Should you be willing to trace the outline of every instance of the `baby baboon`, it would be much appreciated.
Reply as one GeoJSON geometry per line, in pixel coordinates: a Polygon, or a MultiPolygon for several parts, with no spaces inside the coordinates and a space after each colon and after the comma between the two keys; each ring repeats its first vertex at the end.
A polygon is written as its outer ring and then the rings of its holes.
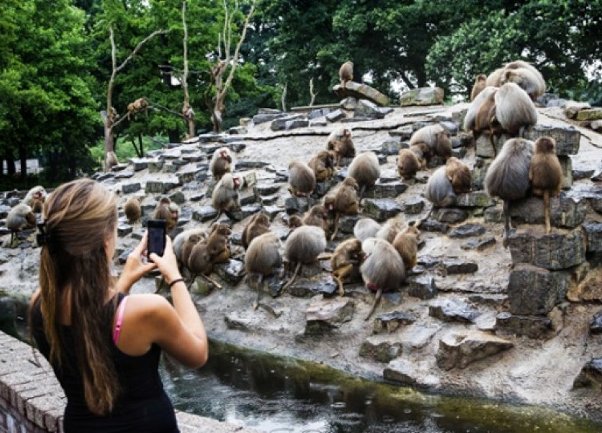
{"type": "Polygon", "coordinates": [[[312,169],[305,163],[298,161],[292,161],[289,165],[289,183],[290,187],[289,190],[293,196],[309,196],[315,188],[316,184],[316,178],[312,169]]]}
{"type": "Polygon", "coordinates": [[[133,224],[137,223],[140,219],[142,211],[141,210],[141,199],[138,197],[130,197],[124,205],[124,212],[129,224],[133,224]]]}
{"type": "Polygon", "coordinates": [[[172,231],[176,226],[178,221],[179,215],[179,208],[177,204],[173,202],[167,197],[162,197],[156,207],[153,215],[153,219],[166,221],[166,232],[168,233],[172,231]]]}
{"type": "Polygon", "coordinates": [[[359,277],[359,268],[364,258],[361,241],[357,239],[351,238],[340,243],[335,250],[331,258],[332,275],[338,286],[338,292],[340,296],[344,296],[344,282],[349,282],[359,277]]]}
{"type": "Polygon", "coordinates": [[[240,209],[239,196],[238,191],[242,182],[239,177],[236,177],[229,173],[225,173],[215,187],[212,194],[212,206],[219,212],[213,222],[218,220],[222,213],[226,213],[230,218],[230,213],[240,209]]]}
{"type": "Polygon", "coordinates": [[[130,119],[130,115],[132,115],[143,110],[147,113],[147,109],[149,105],[147,100],[144,98],[138,98],[133,102],[128,104],[127,107],[127,114],[128,120],[130,119]]]}
{"type": "Polygon", "coordinates": [[[10,246],[13,247],[16,233],[25,228],[30,228],[35,227],[36,222],[36,218],[31,207],[23,203],[21,203],[12,208],[8,213],[5,224],[7,229],[11,230],[11,235],[10,246]]]}
{"type": "Polygon", "coordinates": [[[470,192],[472,179],[470,170],[467,165],[455,157],[450,157],[446,163],[446,174],[451,184],[455,194],[467,193],[470,192]]]}
{"type": "Polygon", "coordinates": [[[192,247],[201,240],[206,240],[207,236],[206,228],[194,228],[183,231],[174,238],[172,243],[174,252],[179,263],[186,267],[187,267],[189,257],[192,247]]]}
{"type": "Polygon", "coordinates": [[[317,182],[323,182],[331,179],[334,174],[335,170],[334,166],[335,154],[333,151],[325,151],[321,151],[309,161],[308,166],[313,170],[317,182]]]}
{"type": "Polygon", "coordinates": [[[545,81],[542,75],[535,67],[528,63],[520,60],[505,64],[503,73],[500,78],[499,83],[500,86],[506,83],[511,82],[515,83],[521,87],[529,96],[533,101],[544,94],[546,89],[545,81]]]}
{"type": "Polygon", "coordinates": [[[198,233],[193,233],[188,236],[184,241],[181,248],[179,258],[177,254],[176,256],[181,264],[186,264],[186,268],[189,261],[192,250],[196,244],[202,241],[206,243],[206,238],[198,233]]]}
{"type": "Polygon", "coordinates": [[[47,194],[45,188],[39,185],[30,189],[23,200],[23,203],[31,207],[34,213],[41,213],[47,194]]]}
{"type": "Polygon", "coordinates": [[[260,212],[253,215],[248,223],[243,230],[242,235],[242,244],[246,251],[249,246],[251,242],[254,238],[259,236],[264,233],[269,232],[270,228],[270,222],[268,216],[264,212],[260,212]]]}
{"type": "Polygon", "coordinates": [[[324,230],[327,234],[330,230],[328,218],[328,212],[325,206],[317,204],[313,206],[304,216],[302,220],[302,225],[310,225],[320,227],[324,230]]]}
{"type": "Polygon", "coordinates": [[[346,61],[348,62],[343,63],[340,68],[339,71],[339,76],[341,83],[341,84],[345,89],[347,81],[352,81],[353,79],[353,63],[350,61],[346,61]]]}
{"type": "Polygon", "coordinates": [[[302,264],[309,264],[314,263],[317,259],[318,255],[324,251],[326,247],[326,237],[323,229],[315,226],[301,226],[292,231],[286,241],[284,248],[284,255],[286,260],[290,266],[295,266],[293,274],[289,281],[282,288],[283,291],[292,285],[297,275],[302,264]]]}
{"type": "Polygon", "coordinates": [[[192,275],[191,285],[193,283],[197,276],[203,275],[205,276],[210,274],[213,269],[213,265],[211,261],[211,257],[208,250],[207,243],[205,240],[201,240],[192,247],[190,252],[187,267],[192,275]]]}
{"type": "Polygon", "coordinates": [[[210,170],[215,180],[220,180],[225,173],[232,173],[234,170],[234,165],[232,156],[229,148],[225,147],[221,147],[214,152],[211,159],[210,164],[210,170]]]}
{"type": "Polygon", "coordinates": [[[410,270],[416,265],[417,261],[418,239],[420,232],[418,228],[412,221],[404,230],[398,233],[392,243],[393,246],[403,260],[406,272],[410,270]]]}
{"type": "Polygon", "coordinates": [[[376,308],[381,298],[382,293],[390,291],[397,290],[405,280],[406,275],[403,261],[398,253],[391,244],[381,239],[369,238],[362,243],[362,250],[366,254],[366,258],[360,267],[360,271],[364,282],[367,288],[376,293],[374,301],[368,314],[364,320],[368,320],[376,308]]]}
{"type": "Polygon", "coordinates": [[[489,195],[498,197],[503,200],[503,210],[505,218],[505,222],[503,240],[503,245],[507,248],[509,232],[511,228],[510,219],[510,208],[511,202],[525,197],[530,187],[529,176],[529,172],[533,148],[533,142],[518,138],[507,140],[504,144],[500,152],[489,167],[485,176],[484,185],[486,190],[489,195]]]}
{"type": "Polygon", "coordinates": [[[421,128],[414,132],[409,142],[410,146],[415,146],[420,143],[425,143],[428,147],[430,151],[430,155],[437,155],[446,159],[451,156],[452,147],[449,132],[439,124],[429,125],[421,128]]]}
{"type": "Polygon", "coordinates": [[[531,182],[533,195],[543,196],[546,233],[550,233],[551,229],[550,220],[550,195],[555,196],[559,194],[563,178],[562,169],[558,158],[556,154],[556,143],[554,139],[550,137],[539,137],[534,144],[534,152],[531,160],[529,172],[529,179],[531,182]]]}
{"type": "Polygon", "coordinates": [[[230,257],[230,249],[228,245],[228,238],[232,232],[229,226],[225,224],[216,223],[212,225],[207,241],[207,250],[212,264],[220,263],[228,261],[230,257]]]}
{"type": "Polygon", "coordinates": [[[302,218],[298,215],[292,215],[288,217],[288,220],[287,225],[291,231],[297,228],[302,226],[303,224],[302,218]]]}
{"type": "Polygon", "coordinates": [[[372,187],[376,182],[380,176],[380,166],[378,160],[378,158],[374,152],[369,151],[358,154],[352,161],[349,167],[348,176],[354,178],[358,183],[360,194],[359,192],[360,203],[366,189],[372,187]]]}
{"type": "Polygon", "coordinates": [[[269,232],[260,235],[254,238],[249,245],[244,258],[247,282],[251,285],[252,277],[258,277],[257,288],[257,299],[254,306],[255,309],[258,304],[261,293],[261,287],[264,277],[271,275],[282,265],[282,259],[279,250],[280,246],[280,242],[278,238],[275,234],[269,232]]]}
{"type": "Polygon", "coordinates": [[[456,200],[456,194],[455,194],[451,183],[447,175],[446,170],[447,170],[446,166],[440,166],[429,178],[426,187],[425,194],[426,198],[433,204],[433,207],[448,207],[453,205],[456,200]]]}
{"type": "Polygon", "coordinates": [[[343,128],[335,130],[330,133],[327,140],[327,150],[335,152],[335,166],[339,168],[341,158],[351,158],[355,157],[355,149],[352,139],[351,130],[343,128]]]}
{"type": "Polygon", "coordinates": [[[400,149],[397,159],[397,167],[399,176],[406,180],[412,179],[415,175],[417,171],[421,168],[421,164],[416,154],[412,150],[408,149],[400,149]]]}
{"type": "Polygon", "coordinates": [[[358,184],[353,177],[347,177],[337,188],[332,203],[328,203],[326,207],[330,211],[334,212],[334,220],[333,233],[331,237],[332,241],[335,237],[338,230],[338,222],[341,215],[356,215],[359,211],[359,200],[357,192],[359,188],[358,184]]]}
{"type": "Polygon", "coordinates": [[[391,244],[392,244],[397,234],[406,229],[407,224],[401,215],[399,215],[388,219],[383,225],[377,232],[375,236],[376,238],[384,240],[391,244]]]}
{"type": "Polygon", "coordinates": [[[494,97],[495,107],[495,117],[499,123],[502,129],[512,136],[522,135],[522,129],[529,126],[537,124],[537,112],[533,103],[528,94],[515,83],[509,82],[502,85],[496,93],[494,97]]]}
{"type": "Polygon", "coordinates": [[[470,96],[470,101],[473,101],[476,97],[486,86],[486,82],[487,76],[483,74],[480,74],[476,76],[472,89],[470,96]]]}
{"type": "Polygon", "coordinates": [[[376,237],[376,234],[381,228],[380,224],[371,218],[360,218],[356,223],[354,227],[354,236],[362,242],[368,238],[372,237],[376,237]]]}
{"type": "Polygon", "coordinates": [[[427,167],[427,163],[433,156],[433,152],[432,154],[430,147],[426,143],[420,142],[410,146],[409,149],[416,157],[419,163],[419,169],[424,169],[427,167]]]}

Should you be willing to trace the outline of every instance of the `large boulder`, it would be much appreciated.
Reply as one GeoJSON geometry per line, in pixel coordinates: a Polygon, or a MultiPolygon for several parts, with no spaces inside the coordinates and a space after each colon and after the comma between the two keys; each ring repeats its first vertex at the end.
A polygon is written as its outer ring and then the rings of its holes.
{"type": "Polygon", "coordinates": [[[334,93],[341,99],[349,97],[353,97],[357,99],[366,99],[381,106],[385,106],[389,105],[389,98],[375,89],[365,84],[358,83],[351,81],[347,81],[344,88],[342,85],[335,85],[333,88],[334,93]]]}
{"type": "Polygon", "coordinates": [[[423,106],[430,105],[438,105],[443,104],[444,92],[442,88],[436,87],[424,87],[405,91],[400,96],[400,103],[401,107],[415,105],[423,106]]]}

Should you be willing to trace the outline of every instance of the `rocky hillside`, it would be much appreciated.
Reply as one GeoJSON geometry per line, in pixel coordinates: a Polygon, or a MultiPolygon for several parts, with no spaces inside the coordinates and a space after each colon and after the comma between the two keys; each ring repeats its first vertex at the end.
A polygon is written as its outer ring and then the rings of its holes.
{"type": "MultiPolygon", "coordinates": [[[[115,167],[115,171],[92,176],[119,194],[120,207],[131,196],[142,197],[143,224],[163,194],[180,206],[180,219],[172,237],[186,228],[207,227],[217,212],[211,207],[210,192],[214,185],[207,167],[215,149],[227,145],[236,157],[236,170],[245,180],[238,222],[220,218],[233,224],[232,259],[211,275],[224,287],[217,290],[198,278],[192,289],[211,338],[261,350],[323,363],[355,375],[412,386],[430,392],[456,393],[553,407],[567,412],[602,420],[602,405],[594,386],[602,376],[602,306],[602,155],[602,135],[569,121],[560,107],[538,108],[538,124],[527,132],[527,138],[554,135],[565,176],[562,194],[552,200],[552,234],[544,234],[542,199],[529,197],[512,208],[513,221],[517,227],[507,250],[502,247],[502,206],[482,191],[482,180],[494,153],[488,140],[475,143],[471,134],[459,131],[467,106],[417,106],[383,109],[366,102],[350,106],[346,100],[341,109],[324,108],[285,114],[266,110],[223,135],[206,135],[115,167]],[[422,196],[426,181],[436,165],[418,173],[415,180],[402,182],[396,172],[396,155],[417,128],[438,121],[452,134],[453,152],[473,169],[473,192],[459,196],[456,207],[436,210],[423,225],[417,263],[400,292],[387,294],[370,321],[364,321],[374,296],[359,283],[345,286],[346,296],[338,297],[327,260],[306,270],[287,292],[275,298],[280,285],[272,283],[270,293],[263,293],[258,310],[252,308],[257,293],[244,283],[244,251],[240,245],[241,233],[250,216],[262,209],[271,217],[271,230],[285,240],[288,233],[287,215],[306,210],[345,175],[344,167],[331,184],[318,184],[317,193],[307,199],[291,197],[287,190],[287,166],[295,158],[306,162],[324,147],[329,132],[343,126],[352,130],[355,149],[376,151],[381,165],[381,178],[367,195],[361,216],[342,218],[339,236],[327,249],[332,250],[341,240],[352,236],[355,220],[366,215],[380,222],[397,215],[408,221],[425,218],[432,205],[422,196]]],[[[19,246],[0,250],[0,288],[10,299],[27,299],[36,287],[39,258],[31,231],[24,231],[19,246]]],[[[129,225],[120,209],[119,240],[116,272],[144,231],[142,224],[129,225]]],[[[0,219],[23,197],[24,192],[5,192],[0,203],[0,219]]],[[[153,292],[158,282],[150,276],[136,285],[134,292],[153,292]]],[[[5,244],[10,235],[3,229],[5,244]]]]}

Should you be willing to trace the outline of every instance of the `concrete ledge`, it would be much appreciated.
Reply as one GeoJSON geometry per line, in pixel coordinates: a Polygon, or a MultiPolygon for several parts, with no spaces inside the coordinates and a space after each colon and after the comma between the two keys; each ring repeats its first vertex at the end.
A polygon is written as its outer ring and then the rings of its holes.
{"type": "MultiPolygon", "coordinates": [[[[28,345],[0,331],[0,432],[42,433],[47,432],[63,432],[62,425],[62,416],[66,402],[64,394],[50,366],[39,352],[35,351],[28,345]]],[[[182,412],[175,412],[181,433],[256,433],[256,431],[216,420],[182,412]]]]}

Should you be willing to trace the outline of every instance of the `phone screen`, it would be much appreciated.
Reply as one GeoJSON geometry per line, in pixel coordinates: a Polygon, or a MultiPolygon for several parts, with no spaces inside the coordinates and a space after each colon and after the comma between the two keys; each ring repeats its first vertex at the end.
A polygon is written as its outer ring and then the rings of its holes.
{"type": "Polygon", "coordinates": [[[166,235],[165,220],[148,220],[147,224],[148,234],[147,247],[147,251],[149,255],[153,252],[160,256],[163,255],[166,243],[166,235]]]}

